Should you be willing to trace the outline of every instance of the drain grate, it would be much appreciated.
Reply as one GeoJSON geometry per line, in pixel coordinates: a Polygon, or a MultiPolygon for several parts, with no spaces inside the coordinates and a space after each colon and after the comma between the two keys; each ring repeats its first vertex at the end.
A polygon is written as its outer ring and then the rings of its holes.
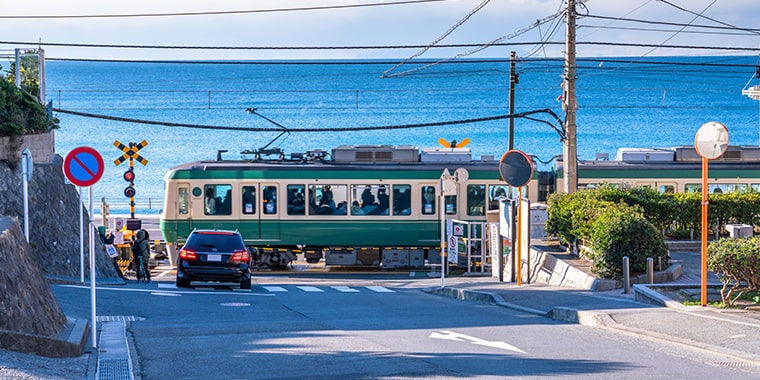
{"type": "Polygon", "coordinates": [[[127,379],[129,380],[133,379],[130,369],[130,364],[128,359],[110,359],[104,360],[98,362],[97,380],[118,380],[127,379]]]}
{"type": "Polygon", "coordinates": [[[97,316],[96,319],[97,322],[107,322],[128,321],[144,321],[145,319],[146,318],[135,316],[97,316]]]}

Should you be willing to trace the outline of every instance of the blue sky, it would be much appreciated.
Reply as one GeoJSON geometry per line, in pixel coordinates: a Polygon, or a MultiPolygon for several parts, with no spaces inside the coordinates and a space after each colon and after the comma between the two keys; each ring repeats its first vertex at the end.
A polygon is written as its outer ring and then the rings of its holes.
{"type": "MultiPolygon", "coordinates": [[[[32,42],[78,44],[189,46],[356,46],[427,45],[436,40],[481,4],[484,0],[443,0],[392,5],[366,6],[372,4],[397,2],[402,0],[221,0],[213,2],[198,0],[134,0],[130,1],[45,0],[4,2],[0,16],[0,54],[10,54],[13,48],[28,46],[16,42],[32,42]],[[66,18],[8,18],[22,16],[122,15],[192,12],[219,12],[223,11],[259,11],[251,13],[152,17],[66,18]],[[342,7],[351,5],[365,6],[336,9],[264,12],[268,10],[335,6],[342,7]]],[[[658,22],[751,28],[757,25],[760,0],[587,0],[579,13],[595,16],[578,20],[578,41],[690,46],[713,46],[760,48],[760,31],[730,31],[726,29],[687,28],[681,31],[678,25],[651,24],[658,22]],[[629,18],[643,22],[624,22],[613,18],[629,18]],[[699,13],[714,20],[697,17],[699,13]]],[[[502,37],[512,37],[504,42],[535,42],[552,35],[549,41],[562,42],[565,38],[564,22],[560,20],[529,28],[534,23],[564,9],[564,0],[491,0],[442,40],[441,44],[484,44],[502,37]],[[558,23],[557,33],[551,34],[552,29],[558,23]]],[[[53,58],[135,59],[305,59],[406,58],[417,52],[417,48],[404,49],[328,50],[198,50],[95,48],[45,46],[46,56],[53,58]]],[[[578,56],[731,55],[742,54],[757,55],[759,51],[676,49],[580,44],[578,48],[578,56]]],[[[488,47],[471,57],[507,57],[512,49],[520,56],[560,57],[564,49],[563,45],[553,45],[537,50],[534,44],[508,47],[488,47]]],[[[447,58],[466,52],[471,48],[429,49],[420,58],[447,58]]]]}

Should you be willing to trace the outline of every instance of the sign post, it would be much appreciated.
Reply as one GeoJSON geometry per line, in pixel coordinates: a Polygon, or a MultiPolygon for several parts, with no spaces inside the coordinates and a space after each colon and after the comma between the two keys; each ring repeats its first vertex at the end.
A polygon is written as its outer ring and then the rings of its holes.
{"type": "MultiPolygon", "coordinates": [[[[502,178],[508,185],[518,188],[518,200],[512,204],[519,208],[522,198],[522,187],[528,184],[533,175],[534,169],[532,163],[527,155],[523,152],[519,150],[508,150],[502,157],[499,164],[499,171],[502,178]]],[[[516,221],[518,227],[511,229],[512,232],[517,231],[517,238],[512,240],[514,249],[512,251],[515,266],[513,276],[516,276],[516,281],[518,286],[522,285],[521,250],[525,247],[521,247],[521,232],[520,227],[522,220],[520,211],[518,211],[516,221]]]]}
{"type": "Polygon", "coordinates": [[[709,122],[702,125],[695,136],[695,148],[697,152],[702,158],[702,187],[701,226],[701,306],[706,306],[707,302],[707,227],[708,205],[708,187],[707,183],[708,169],[708,160],[718,158],[727,150],[729,142],[729,135],[726,126],[720,123],[714,122],[709,122]]]}
{"type": "Polygon", "coordinates": [[[31,179],[33,170],[33,159],[31,151],[28,149],[24,149],[21,156],[21,162],[23,182],[24,213],[24,230],[27,243],[29,242],[29,219],[30,219],[28,207],[28,183],[31,179]]]}
{"type": "Polygon", "coordinates": [[[94,231],[95,229],[93,215],[93,197],[92,186],[102,177],[104,169],[104,163],[101,155],[93,148],[82,146],[74,149],[66,156],[63,166],[64,173],[68,180],[75,185],[81,187],[88,187],[89,205],[89,242],[90,276],[91,309],[92,341],[93,347],[97,348],[96,307],[95,250],[94,231]]]}

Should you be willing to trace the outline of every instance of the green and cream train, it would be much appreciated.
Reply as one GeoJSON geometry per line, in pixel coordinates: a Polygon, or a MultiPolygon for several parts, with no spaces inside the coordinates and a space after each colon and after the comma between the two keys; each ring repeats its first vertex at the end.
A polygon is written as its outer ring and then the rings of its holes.
{"type": "Polygon", "coordinates": [[[193,229],[234,229],[240,231],[248,246],[254,249],[255,264],[276,268],[286,266],[301,253],[307,262],[316,262],[324,257],[327,265],[359,265],[380,266],[384,258],[396,257],[393,267],[423,267],[426,259],[440,262],[440,209],[439,191],[441,175],[446,168],[452,173],[463,167],[470,174],[467,182],[458,184],[457,195],[446,196],[443,210],[448,218],[470,221],[486,221],[487,210],[499,207],[497,198],[507,193],[506,183],[499,179],[498,162],[492,155],[474,161],[468,148],[419,149],[409,146],[339,146],[330,152],[314,151],[271,160],[222,160],[193,162],[172,168],[165,176],[165,201],[160,220],[160,227],[167,244],[182,244],[193,229]]]}
{"type": "MultiPolygon", "coordinates": [[[[318,150],[274,159],[197,161],[174,167],[166,175],[164,206],[160,218],[160,227],[167,244],[181,245],[193,229],[238,229],[254,253],[255,265],[277,268],[285,267],[301,253],[307,262],[316,262],[324,258],[327,265],[360,265],[394,267],[421,267],[427,263],[440,263],[440,220],[440,177],[445,169],[452,173],[462,167],[469,173],[467,181],[457,184],[457,195],[445,196],[443,211],[446,218],[485,223],[488,211],[498,210],[498,198],[507,192],[507,185],[500,179],[498,159],[489,155],[474,160],[468,148],[442,148],[420,149],[409,146],[339,146],[328,152],[318,150]]],[[[588,188],[604,184],[627,186],[649,186],[663,192],[701,191],[701,161],[692,146],[664,149],[620,149],[613,161],[600,154],[596,160],[578,161],[578,188],[588,188]]],[[[710,161],[708,192],[760,191],[760,146],[731,146],[723,157],[710,161]]],[[[533,202],[545,200],[548,194],[564,187],[560,161],[554,171],[536,172],[522,193],[533,202]]]]}

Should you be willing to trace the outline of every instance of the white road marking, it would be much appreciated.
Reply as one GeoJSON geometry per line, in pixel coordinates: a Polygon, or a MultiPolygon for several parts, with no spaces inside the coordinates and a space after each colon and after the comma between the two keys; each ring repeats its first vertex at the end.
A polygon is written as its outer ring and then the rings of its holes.
{"type": "Polygon", "coordinates": [[[366,288],[375,292],[385,293],[396,292],[392,290],[381,286],[367,286],[366,288]]]}
{"type": "Polygon", "coordinates": [[[359,292],[359,290],[357,289],[351,288],[347,286],[334,286],[330,287],[341,292],[359,292]]]}
{"type": "Polygon", "coordinates": [[[264,289],[270,292],[286,292],[288,291],[284,288],[280,286],[263,286],[264,289]]]}
{"type": "Polygon", "coordinates": [[[475,344],[495,348],[517,352],[522,353],[526,353],[523,351],[505,342],[497,341],[489,341],[450,331],[441,331],[439,332],[434,332],[430,334],[430,338],[447,340],[458,341],[466,341],[475,344]]]}
{"type": "Polygon", "coordinates": [[[309,292],[323,292],[323,290],[313,286],[298,286],[298,288],[304,291],[309,292]]]}

